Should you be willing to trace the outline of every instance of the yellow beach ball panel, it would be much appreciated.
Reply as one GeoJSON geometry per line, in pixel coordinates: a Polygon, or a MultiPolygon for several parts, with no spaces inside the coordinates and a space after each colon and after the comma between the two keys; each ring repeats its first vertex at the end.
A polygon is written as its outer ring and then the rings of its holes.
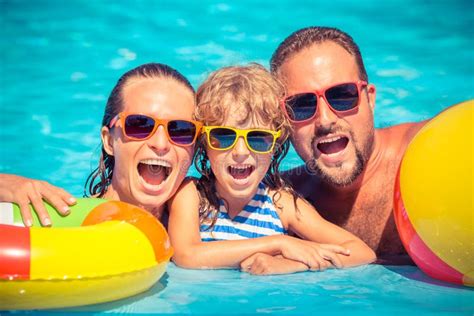
{"type": "Polygon", "coordinates": [[[473,279],[474,252],[473,195],[473,175],[474,101],[472,100],[453,107],[440,114],[426,125],[416,136],[408,147],[401,166],[400,175],[401,190],[406,210],[411,222],[417,233],[430,249],[445,262],[463,274],[468,278],[473,279]]]}

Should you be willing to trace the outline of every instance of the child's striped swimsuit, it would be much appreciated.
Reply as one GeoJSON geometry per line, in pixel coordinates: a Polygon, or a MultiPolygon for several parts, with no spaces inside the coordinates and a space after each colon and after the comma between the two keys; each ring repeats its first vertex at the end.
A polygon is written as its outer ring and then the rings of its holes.
{"type": "Polygon", "coordinates": [[[276,210],[271,197],[268,193],[268,188],[262,183],[260,183],[256,193],[250,202],[232,219],[229,216],[222,200],[220,202],[219,211],[217,216],[217,220],[214,226],[208,230],[211,220],[200,225],[200,235],[202,241],[233,240],[254,238],[273,235],[288,234],[284,228],[280,218],[276,210]]]}

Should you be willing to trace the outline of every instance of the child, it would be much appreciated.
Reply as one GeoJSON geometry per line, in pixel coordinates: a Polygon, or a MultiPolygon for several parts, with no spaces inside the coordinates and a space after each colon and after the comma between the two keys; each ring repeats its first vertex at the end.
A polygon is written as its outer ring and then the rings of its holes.
{"type": "Polygon", "coordinates": [[[195,156],[195,165],[202,175],[200,179],[188,179],[184,181],[178,192],[170,202],[169,234],[175,251],[173,259],[177,265],[188,268],[211,268],[240,267],[245,271],[256,274],[274,274],[310,270],[323,270],[329,267],[345,267],[369,263],[375,259],[375,253],[358,238],[343,229],[324,220],[312,207],[285,184],[279,173],[279,166],[288,150],[289,125],[279,106],[283,93],[283,87],[258,63],[247,66],[225,67],[211,74],[198,90],[195,118],[204,124],[203,134],[195,156]],[[290,231],[303,239],[287,236],[290,231]]]}

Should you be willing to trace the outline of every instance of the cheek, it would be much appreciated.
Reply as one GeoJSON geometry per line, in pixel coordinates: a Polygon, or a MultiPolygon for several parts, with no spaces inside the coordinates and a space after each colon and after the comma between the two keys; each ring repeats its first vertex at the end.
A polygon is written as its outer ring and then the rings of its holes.
{"type": "Polygon", "coordinates": [[[192,162],[194,151],[192,147],[177,147],[176,150],[176,157],[177,161],[176,165],[179,169],[179,173],[186,174],[190,165],[192,164],[192,162]]]}
{"type": "Polygon", "coordinates": [[[211,167],[212,170],[214,174],[219,174],[225,171],[221,169],[226,165],[225,164],[226,155],[224,154],[227,152],[220,152],[213,150],[209,150],[208,148],[207,153],[207,157],[208,156],[211,167]]]}
{"type": "Polygon", "coordinates": [[[311,153],[311,143],[315,130],[314,124],[305,124],[307,125],[294,126],[291,134],[290,139],[294,148],[296,149],[299,154],[304,156],[311,153]]]}
{"type": "Polygon", "coordinates": [[[357,143],[364,143],[366,139],[370,137],[370,132],[373,128],[373,118],[371,113],[360,113],[361,115],[354,117],[355,118],[347,121],[350,126],[353,135],[355,139],[353,140],[357,143]]]}
{"type": "Polygon", "coordinates": [[[262,155],[257,155],[256,154],[255,159],[257,163],[257,167],[259,171],[259,174],[265,174],[269,168],[270,165],[272,161],[272,155],[270,154],[260,154],[262,155]]]}
{"type": "Polygon", "coordinates": [[[131,167],[133,167],[133,160],[134,154],[140,149],[133,143],[127,143],[117,142],[114,146],[114,172],[119,173],[123,173],[131,167]]]}

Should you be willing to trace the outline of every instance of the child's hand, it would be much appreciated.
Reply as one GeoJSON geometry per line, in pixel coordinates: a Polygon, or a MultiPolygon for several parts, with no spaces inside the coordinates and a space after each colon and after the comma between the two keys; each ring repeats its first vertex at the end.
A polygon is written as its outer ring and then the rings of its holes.
{"type": "Polygon", "coordinates": [[[77,202],[72,196],[64,190],[54,186],[44,181],[30,179],[14,175],[0,174],[0,201],[17,203],[20,209],[23,221],[26,226],[31,226],[33,222],[29,204],[31,203],[35,210],[43,226],[50,226],[51,222],[50,218],[43,203],[44,200],[50,203],[60,214],[65,215],[69,214],[69,206],[73,205],[77,202]]]}
{"type": "Polygon", "coordinates": [[[321,244],[314,242],[299,239],[291,237],[287,237],[281,245],[281,254],[286,258],[302,262],[310,268],[310,270],[318,270],[323,271],[332,266],[338,268],[342,268],[343,266],[338,254],[347,256],[350,255],[350,251],[342,246],[329,244],[321,244]]]}
{"type": "Polygon", "coordinates": [[[248,258],[241,262],[240,267],[241,267],[241,271],[256,275],[287,274],[297,272],[307,271],[310,268],[302,262],[287,259],[281,256],[273,256],[263,253],[256,253],[248,258]]]}

